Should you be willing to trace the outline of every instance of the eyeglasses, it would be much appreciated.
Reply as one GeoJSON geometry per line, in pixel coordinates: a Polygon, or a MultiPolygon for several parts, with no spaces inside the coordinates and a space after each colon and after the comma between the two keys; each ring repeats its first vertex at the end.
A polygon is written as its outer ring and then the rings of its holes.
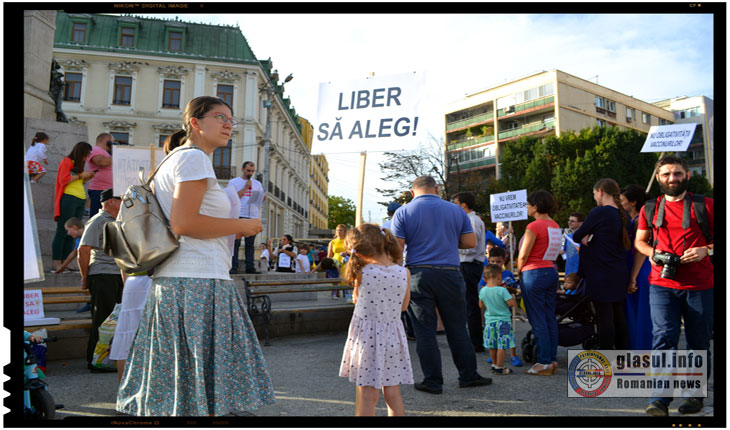
{"type": "MultiPolygon", "coordinates": [[[[232,127],[236,127],[239,123],[235,118],[229,118],[225,115],[221,113],[217,113],[211,116],[216,119],[219,123],[224,124],[225,124],[230,121],[232,127]]],[[[207,117],[208,116],[203,116],[203,118],[207,117]]]]}

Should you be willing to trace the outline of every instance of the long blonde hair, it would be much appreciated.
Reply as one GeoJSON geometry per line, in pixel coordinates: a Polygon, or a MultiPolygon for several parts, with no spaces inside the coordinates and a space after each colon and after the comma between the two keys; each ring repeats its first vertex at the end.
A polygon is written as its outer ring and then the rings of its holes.
{"type": "Polygon", "coordinates": [[[366,223],[349,230],[345,239],[345,245],[351,256],[347,266],[344,279],[349,285],[354,285],[355,281],[361,281],[362,269],[367,263],[359,256],[363,255],[371,258],[384,253],[396,264],[402,264],[402,250],[394,235],[387,229],[383,229],[376,224],[368,224],[366,223]]]}

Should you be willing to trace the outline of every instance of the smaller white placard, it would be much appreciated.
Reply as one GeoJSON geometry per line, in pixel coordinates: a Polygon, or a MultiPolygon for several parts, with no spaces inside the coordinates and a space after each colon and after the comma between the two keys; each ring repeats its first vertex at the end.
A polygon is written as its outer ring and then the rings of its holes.
{"type": "Polygon", "coordinates": [[[500,222],[524,220],[528,218],[526,204],[527,206],[527,194],[526,190],[519,190],[510,192],[495,194],[490,195],[490,210],[491,220],[493,223],[500,222]]]}
{"type": "Polygon", "coordinates": [[[24,290],[24,320],[29,320],[42,319],[45,317],[44,314],[42,296],[42,291],[39,289],[35,289],[31,290],[24,290]]]}
{"type": "MultiPolygon", "coordinates": [[[[138,174],[140,166],[144,168],[144,180],[151,171],[150,166],[153,152],[150,147],[138,146],[127,146],[115,145],[112,158],[113,188],[115,196],[120,196],[125,193],[130,185],[135,185],[140,183],[138,174]]],[[[154,165],[155,167],[164,159],[164,152],[162,148],[154,148],[154,165]]]]}
{"type": "Polygon", "coordinates": [[[547,228],[549,241],[548,246],[542,260],[547,260],[554,261],[558,256],[562,248],[562,232],[560,228],[547,228]]]}
{"type": "Polygon", "coordinates": [[[642,153],[649,152],[685,152],[690,144],[696,128],[697,123],[685,123],[683,124],[677,124],[661,126],[652,126],[649,131],[647,138],[641,150],[642,153]]]}

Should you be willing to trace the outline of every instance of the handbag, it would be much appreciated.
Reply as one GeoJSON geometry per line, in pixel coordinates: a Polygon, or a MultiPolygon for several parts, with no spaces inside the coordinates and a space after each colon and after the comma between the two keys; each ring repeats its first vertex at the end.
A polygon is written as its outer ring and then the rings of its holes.
{"type": "Polygon", "coordinates": [[[172,230],[151,186],[154,177],[164,162],[175,152],[188,149],[200,149],[193,146],[182,146],[169,153],[158,165],[146,181],[142,178],[144,169],[140,167],[139,173],[140,185],[131,185],[121,198],[122,202],[116,220],[105,225],[103,236],[103,249],[106,254],[113,257],[117,265],[126,273],[149,271],[163,262],[173,254],[179,247],[179,238],[172,230]]]}

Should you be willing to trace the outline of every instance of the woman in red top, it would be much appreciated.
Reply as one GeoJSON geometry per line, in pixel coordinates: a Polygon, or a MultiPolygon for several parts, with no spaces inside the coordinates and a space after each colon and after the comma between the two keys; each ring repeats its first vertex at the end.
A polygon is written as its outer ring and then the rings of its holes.
{"type": "Polygon", "coordinates": [[[57,174],[54,198],[54,219],[57,223],[57,229],[52,243],[53,273],[57,270],[65,259],[73,250],[74,240],[67,233],[64,226],[66,220],[72,217],[82,218],[86,199],[86,193],[82,185],[95,176],[94,172],[84,171],[84,164],[92,149],[91,145],[85,142],[78,142],[73,148],[69,155],[60,162],[57,174]]]}
{"type": "Polygon", "coordinates": [[[538,347],[537,363],[524,373],[532,375],[551,375],[557,372],[558,325],[555,316],[555,307],[558,284],[558,274],[553,262],[561,251],[561,228],[549,215],[555,206],[553,197],[548,191],[540,190],[529,195],[527,199],[527,214],[536,220],[528,224],[517,260],[517,272],[520,277],[521,290],[528,318],[538,347]]]}

